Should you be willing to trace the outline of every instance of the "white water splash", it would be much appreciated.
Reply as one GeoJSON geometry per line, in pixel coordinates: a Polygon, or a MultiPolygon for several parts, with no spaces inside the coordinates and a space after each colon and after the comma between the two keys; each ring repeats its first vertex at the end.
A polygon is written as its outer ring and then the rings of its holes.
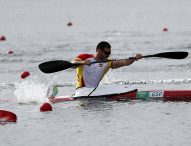
{"type": "Polygon", "coordinates": [[[22,82],[17,84],[16,86],[15,93],[14,91],[15,97],[16,97],[18,102],[21,103],[40,103],[48,101],[48,99],[46,97],[47,87],[43,84],[41,84],[37,82],[34,81],[36,80],[23,80],[22,82]]]}

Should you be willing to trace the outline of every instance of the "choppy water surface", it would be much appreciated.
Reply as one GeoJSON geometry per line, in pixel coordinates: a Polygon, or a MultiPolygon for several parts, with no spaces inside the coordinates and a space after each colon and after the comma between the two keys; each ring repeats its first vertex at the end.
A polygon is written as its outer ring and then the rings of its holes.
{"type": "MultiPolygon", "coordinates": [[[[58,59],[67,60],[71,60],[79,53],[94,53],[96,45],[99,41],[106,40],[110,42],[112,46],[112,58],[120,59],[130,57],[138,53],[145,55],[158,53],[168,51],[187,51],[191,54],[191,10],[190,8],[191,2],[186,0],[157,0],[153,1],[149,0],[140,1],[136,0],[131,1],[121,0],[104,0],[100,1],[86,0],[81,1],[69,0],[59,0],[55,1],[51,0],[44,1],[40,0],[27,1],[21,0],[14,2],[10,0],[0,0],[0,35],[6,35],[7,41],[0,41],[0,109],[9,110],[17,114],[19,120],[14,124],[11,123],[0,125],[1,134],[0,139],[2,146],[17,145],[35,145],[39,146],[44,145],[84,145],[82,146],[97,145],[109,146],[117,145],[121,146],[132,145],[147,145],[151,146],[155,145],[162,146],[170,145],[179,146],[179,145],[188,146],[191,144],[191,111],[191,107],[189,102],[145,102],[141,101],[123,102],[115,102],[97,101],[82,103],[78,101],[72,102],[61,103],[53,105],[53,111],[45,113],[39,112],[40,105],[48,99],[45,96],[49,86],[53,84],[60,84],[64,86],[64,91],[66,95],[75,93],[75,70],[71,69],[52,74],[44,74],[38,70],[38,64],[46,61],[58,59]],[[31,74],[28,79],[22,80],[19,75],[25,70],[28,70],[31,74]],[[73,26],[69,27],[66,25],[69,21],[73,22],[73,26]],[[161,31],[165,27],[169,28],[168,32],[161,31]],[[8,50],[13,50],[15,54],[8,54],[8,50]]],[[[134,86],[141,90],[164,89],[191,89],[191,60],[190,54],[185,60],[177,60],[153,58],[141,60],[128,67],[121,68],[117,70],[111,70],[104,79],[101,84],[125,84],[130,86],[134,86]]]]}

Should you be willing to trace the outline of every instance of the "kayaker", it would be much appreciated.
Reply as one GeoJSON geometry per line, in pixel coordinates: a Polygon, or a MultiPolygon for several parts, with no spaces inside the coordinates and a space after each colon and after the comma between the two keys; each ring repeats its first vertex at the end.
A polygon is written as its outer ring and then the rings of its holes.
{"type": "Polygon", "coordinates": [[[136,54],[135,57],[130,58],[126,59],[116,60],[111,60],[109,57],[111,53],[111,46],[108,42],[104,41],[103,41],[99,43],[98,44],[96,48],[96,53],[94,54],[80,54],[76,57],[72,63],[79,63],[84,64],[77,67],[77,75],[76,88],[76,92],[75,96],[85,96],[83,95],[87,93],[83,93],[89,89],[91,89],[87,92],[88,94],[88,96],[96,89],[99,84],[99,83],[103,78],[110,68],[115,69],[125,66],[131,65],[133,62],[138,60],[142,58],[142,55],[140,54],[136,54]],[[105,61],[107,60],[109,62],[104,62],[91,64],[91,62],[98,61],[105,61]]]}

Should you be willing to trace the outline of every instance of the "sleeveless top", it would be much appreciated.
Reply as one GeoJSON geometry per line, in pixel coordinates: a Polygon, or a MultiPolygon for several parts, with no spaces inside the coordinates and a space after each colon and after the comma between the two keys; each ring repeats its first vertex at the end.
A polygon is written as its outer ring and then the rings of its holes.
{"type": "MultiPolygon", "coordinates": [[[[82,87],[93,88],[97,87],[99,83],[107,72],[111,67],[112,63],[112,61],[108,61],[110,62],[99,63],[91,64],[90,66],[88,65],[82,65],[77,68],[77,76],[76,87],[77,89],[82,87]]],[[[96,61],[93,55],[94,54],[81,54],[77,56],[76,59],[85,60],[90,60],[92,62],[96,61]]]]}

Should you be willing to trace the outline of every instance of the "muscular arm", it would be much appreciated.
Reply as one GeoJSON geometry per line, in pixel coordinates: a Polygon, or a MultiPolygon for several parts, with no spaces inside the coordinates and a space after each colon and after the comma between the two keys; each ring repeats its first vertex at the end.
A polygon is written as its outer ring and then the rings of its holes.
{"type": "Polygon", "coordinates": [[[85,59],[92,57],[93,57],[93,54],[80,54],[72,61],[70,62],[75,63],[79,63],[83,65],[86,64],[84,65],[89,65],[92,63],[88,60],[85,59]]]}
{"type": "Polygon", "coordinates": [[[112,66],[113,69],[115,69],[125,66],[131,65],[136,59],[123,59],[121,60],[113,61],[112,66]]]}
{"type": "Polygon", "coordinates": [[[85,62],[79,58],[75,58],[75,59],[70,62],[73,63],[79,63],[83,64],[85,62]]]}
{"type": "MultiPolygon", "coordinates": [[[[85,62],[83,61],[79,58],[75,58],[75,59],[70,62],[73,63],[78,63],[83,64],[85,62]]],[[[79,66],[74,66],[71,68],[75,69],[79,66]]]]}
{"type": "Polygon", "coordinates": [[[79,63],[83,65],[90,65],[91,63],[91,61],[89,60],[82,60],[79,58],[75,58],[75,59],[70,62],[73,63],[79,63]]]}
{"type": "Polygon", "coordinates": [[[142,55],[140,54],[135,55],[137,56],[127,59],[125,59],[113,61],[112,66],[113,69],[115,69],[125,66],[131,65],[133,62],[138,60],[142,58],[142,55]]]}
{"type": "MultiPolygon", "coordinates": [[[[78,63],[82,65],[90,65],[91,63],[91,61],[89,60],[82,60],[79,58],[75,58],[75,59],[70,62],[73,63],[78,63]]],[[[73,66],[75,67],[71,67],[74,69],[78,67],[79,66],[73,66]]]]}

